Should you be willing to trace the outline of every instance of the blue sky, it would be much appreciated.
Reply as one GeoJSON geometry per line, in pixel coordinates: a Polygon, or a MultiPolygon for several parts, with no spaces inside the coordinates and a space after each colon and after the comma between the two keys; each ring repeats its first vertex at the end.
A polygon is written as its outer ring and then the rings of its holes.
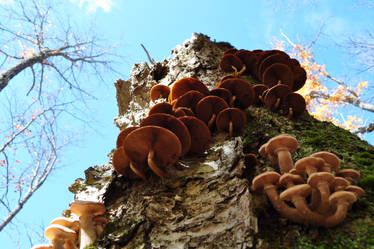
{"type": "MultiPolygon", "coordinates": [[[[115,52],[123,57],[115,67],[122,73],[121,77],[126,79],[133,64],[149,60],[139,44],[143,43],[156,61],[160,61],[169,57],[171,49],[191,37],[193,32],[202,33],[210,36],[212,40],[229,42],[237,48],[254,49],[271,49],[274,37],[281,38],[280,31],[284,31],[294,42],[309,43],[324,22],[326,24],[315,48],[317,62],[327,65],[327,70],[337,77],[344,79],[348,71],[354,76],[349,78],[356,84],[360,78],[374,82],[373,74],[360,75],[353,71],[354,61],[341,50],[337,43],[351,35],[355,35],[374,29],[374,10],[347,0],[321,1],[290,1],[286,4],[281,1],[235,1],[215,0],[199,1],[195,0],[183,1],[162,0],[158,1],[146,0],[129,1],[125,0],[71,0],[66,2],[64,12],[72,13],[72,20],[88,25],[93,22],[97,33],[106,39],[108,44],[118,44],[115,52]]],[[[53,172],[45,184],[39,189],[25,206],[16,219],[35,230],[42,224],[47,225],[53,218],[58,217],[73,199],[73,195],[68,191],[68,187],[77,178],[84,177],[83,171],[90,166],[99,165],[108,162],[107,154],[114,148],[118,130],[113,124],[113,119],[117,114],[114,81],[120,76],[111,72],[106,72],[100,86],[93,90],[99,99],[97,102],[92,102],[92,117],[99,121],[94,131],[89,129],[82,131],[85,135],[68,152],[61,160],[62,167],[53,172]]],[[[18,237],[17,232],[7,228],[0,234],[1,248],[17,248],[13,242],[18,237]]],[[[19,229],[22,249],[30,248],[28,241],[23,235],[23,229],[19,229]]],[[[374,135],[364,137],[374,145],[374,135]]],[[[362,113],[372,123],[374,116],[362,113]]],[[[4,0],[0,0],[0,4],[4,4],[4,0]]]]}

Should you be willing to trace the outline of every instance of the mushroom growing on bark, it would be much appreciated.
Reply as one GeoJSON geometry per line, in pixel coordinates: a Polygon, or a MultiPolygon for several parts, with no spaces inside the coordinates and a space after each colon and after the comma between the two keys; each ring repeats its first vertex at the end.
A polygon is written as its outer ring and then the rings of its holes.
{"type": "Polygon", "coordinates": [[[218,87],[228,89],[231,93],[233,97],[229,106],[234,106],[239,108],[244,109],[251,105],[255,100],[255,96],[254,91],[250,83],[242,79],[238,78],[232,78],[224,80],[218,87]]]}
{"type": "MultiPolygon", "coordinates": [[[[165,171],[169,167],[177,162],[182,152],[181,142],[175,134],[169,130],[165,128],[157,126],[143,126],[129,134],[124,141],[124,146],[126,153],[130,159],[134,168],[130,168],[137,174],[137,165],[141,166],[148,165],[151,170],[157,175],[161,177],[165,177],[165,171]]],[[[146,176],[142,175],[142,179],[146,178],[146,176]]],[[[143,174],[141,171],[140,174],[143,174]]]]}
{"type": "Polygon", "coordinates": [[[30,249],[54,249],[53,245],[51,244],[42,244],[34,246],[30,249]]]}
{"type": "Polygon", "coordinates": [[[324,160],[324,165],[320,171],[329,172],[336,171],[340,166],[340,161],[338,157],[334,154],[326,151],[320,151],[322,152],[318,152],[311,155],[311,157],[315,157],[320,158],[324,160]]]}
{"type": "Polygon", "coordinates": [[[75,241],[77,237],[77,233],[74,231],[68,228],[61,225],[55,224],[51,224],[53,225],[48,226],[45,231],[45,237],[49,240],[50,240],[53,245],[53,249],[66,249],[64,245],[68,240],[72,240],[75,241]]]}
{"type": "Polygon", "coordinates": [[[293,167],[293,162],[290,154],[295,152],[298,146],[298,144],[297,140],[293,137],[289,135],[282,134],[282,135],[277,136],[270,139],[267,143],[266,149],[266,153],[277,159],[281,174],[289,172],[293,167]]]}
{"type": "Polygon", "coordinates": [[[337,172],[336,171],[336,176],[340,176],[346,179],[351,183],[354,181],[358,180],[360,177],[360,173],[357,171],[353,169],[343,169],[337,172]]]}
{"type": "Polygon", "coordinates": [[[217,115],[220,112],[224,109],[229,107],[227,103],[222,98],[215,96],[206,96],[199,101],[196,106],[196,115],[197,117],[208,125],[208,127],[212,129],[215,123],[217,115]]]}
{"type": "Polygon", "coordinates": [[[232,137],[234,133],[234,131],[238,131],[242,129],[246,124],[246,116],[245,112],[238,108],[226,108],[221,111],[218,115],[216,119],[216,126],[218,131],[221,132],[228,132],[230,137],[232,137]]]}
{"type": "Polygon", "coordinates": [[[191,137],[191,145],[189,153],[196,154],[200,154],[204,152],[208,147],[211,140],[211,134],[210,130],[206,124],[204,122],[197,118],[193,116],[185,116],[177,118],[184,123],[188,129],[191,137]]]}
{"type": "Polygon", "coordinates": [[[223,72],[224,71],[226,73],[232,73],[236,76],[238,76],[242,74],[246,69],[246,68],[245,64],[241,61],[239,57],[234,54],[225,54],[221,59],[219,66],[223,72]]]}
{"type": "Polygon", "coordinates": [[[152,102],[154,102],[158,99],[163,98],[167,99],[169,95],[170,91],[170,88],[168,86],[160,84],[156,84],[158,85],[153,86],[150,91],[150,98],[152,102]]]}
{"type": "MultiPolygon", "coordinates": [[[[59,217],[54,219],[50,222],[50,226],[51,225],[55,224],[60,225],[72,230],[77,234],[79,233],[80,225],[79,221],[77,220],[72,219],[64,217],[59,217]]],[[[76,249],[76,240],[66,240],[64,245],[65,249],[76,249]]]]}
{"type": "Polygon", "coordinates": [[[327,227],[331,227],[336,226],[336,225],[341,223],[344,219],[350,206],[357,200],[356,196],[352,193],[347,191],[339,191],[334,193],[329,197],[329,201],[332,208],[335,209],[335,213],[327,218],[324,225],[327,227]]]}
{"type": "Polygon", "coordinates": [[[178,98],[186,93],[191,90],[195,90],[200,92],[201,93],[205,96],[209,95],[209,89],[199,80],[195,78],[186,77],[181,79],[174,83],[171,89],[169,97],[169,102],[171,103],[178,98]]]}
{"type": "Polygon", "coordinates": [[[328,172],[317,172],[309,176],[307,183],[312,187],[315,189],[318,189],[320,196],[320,202],[317,209],[317,212],[324,214],[328,213],[330,210],[329,200],[330,192],[330,188],[332,185],[334,181],[334,175],[328,172]]]}
{"type": "Polygon", "coordinates": [[[96,216],[102,215],[106,212],[106,208],[102,203],[87,201],[75,201],[70,204],[70,209],[72,213],[79,217],[80,225],[81,223],[80,230],[80,249],[83,249],[88,246],[92,245],[97,238],[96,230],[92,220],[96,216]]]}

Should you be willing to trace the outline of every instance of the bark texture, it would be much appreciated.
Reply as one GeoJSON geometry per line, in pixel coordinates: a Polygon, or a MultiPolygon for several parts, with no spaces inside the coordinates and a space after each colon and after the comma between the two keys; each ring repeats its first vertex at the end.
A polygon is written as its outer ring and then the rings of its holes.
{"type": "MultiPolygon", "coordinates": [[[[70,187],[76,199],[103,201],[108,209],[109,224],[93,248],[247,248],[368,248],[374,245],[373,201],[374,169],[374,148],[354,135],[329,123],[317,121],[306,113],[297,120],[290,120],[262,108],[251,107],[247,109],[248,124],[241,136],[229,139],[226,134],[213,134],[213,140],[207,152],[200,156],[182,158],[174,170],[168,172],[171,177],[162,181],[155,177],[146,182],[142,181],[129,181],[114,172],[110,163],[86,169],[86,179],[77,179],[70,187]],[[336,154],[342,159],[342,168],[356,168],[362,173],[362,180],[358,183],[366,192],[366,196],[354,205],[342,225],[331,229],[307,227],[293,223],[279,216],[264,195],[252,194],[249,187],[254,176],[268,170],[273,170],[269,161],[260,158],[258,166],[250,165],[243,159],[243,153],[256,153],[260,146],[272,137],[281,133],[288,133],[299,139],[299,149],[292,156],[294,161],[318,151],[326,150],[336,154]]],[[[149,91],[152,86],[159,83],[169,85],[184,77],[196,77],[212,89],[223,74],[217,67],[225,49],[231,48],[230,44],[213,42],[206,36],[194,33],[191,38],[172,50],[172,57],[166,60],[152,65],[145,63],[135,64],[128,80],[117,80],[116,85],[119,114],[114,123],[121,129],[138,125],[147,114],[150,106],[149,91]]]]}

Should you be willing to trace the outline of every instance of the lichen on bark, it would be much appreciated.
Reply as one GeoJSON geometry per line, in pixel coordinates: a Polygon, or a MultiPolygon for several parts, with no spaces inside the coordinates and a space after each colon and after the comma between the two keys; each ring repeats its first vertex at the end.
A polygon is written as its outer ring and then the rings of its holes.
{"type": "MultiPolygon", "coordinates": [[[[368,248],[374,245],[373,237],[374,197],[374,148],[354,135],[329,123],[317,121],[306,113],[296,120],[291,120],[260,107],[251,107],[246,110],[247,114],[247,126],[240,136],[230,139],[224,134],[213,134],[213,140],[207,152],[199,156],[182,157],[175,170],[169,172],[173,177],[162,180],[154,176],[148,182],[140,181],[130,181],[115,173],[109,164],[88,169],[86,173],[86,179],[77,179],[70,189],[75,195],[76,199],[87,198],[91,195],[104,202],[108,210],[107,215],[110,220],[103,234],[95,244],[95,248],[270,248],[368,248]],[[299,139],[299,148],[293,155],[294,161],[318,151],[326,150],[336,154],[342,159],[342,168],[356,168],[362,173],[362,179],[357,183],[366,190],[366,195],[354,204],[343,224],[335,228],[314,228],[292,223],[279,216],[264,195],[252,194],[249,187],[253,177],[263,171],[272,170],[270,162],[259,157],[258,166],[254,167],[245,164],[243,153],[256,153],[260,146],[272,137],[282,133],[288,133],[299,139]]],[[[223,74],[218,68],[219,62],[225,50],[232,46],[227,43],[212,42],[206,35],[194,34],[191,38],[173,49],[171,58],[153,65],[142,63],[134,65],[128,80],[119,80],[115,83],[119,113],[114,123],[121,129],[139,124],[152,104],[149,100],[149,89],[156,84],[169,85],[182,77],[197,77],[212,90],[223,74]]]]}

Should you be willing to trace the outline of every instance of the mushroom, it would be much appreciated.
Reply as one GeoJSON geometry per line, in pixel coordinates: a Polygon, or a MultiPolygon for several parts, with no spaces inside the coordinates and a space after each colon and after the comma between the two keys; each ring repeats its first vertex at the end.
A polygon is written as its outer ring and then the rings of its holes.
{"type": "Polygon", "coordinates": [[[170,91],[170,88],[168,86],[160,84],[156,84],[158,85],[153,86],[150,91],[150,98],[152,102],[154,102],[158,99],[163,98],[167,99],[169,95],[170,91]]]}
{"type": "Polygon", "coordinates": [[[257,57],[253,51],[245,50],[246,49],[242,49],[240,50],[235,52],[235,55],[243,62],[246,67],[246,70],[243,72],[246,74],[251,74],[253,75],[255,71],[255,66],[257,62],[257,57]]]}
{"type": "Polygon", "coordinates": [[[96,232],[97,236],[100,236],[103,232],[106,225],[108,221],[109,220],[102,215],[98,216],[97,216],[93,218],[93,223],[96,229],[96,232]]]}
{"type": "MultiPolygon", "coordinates": [[[[182,152],[182,146],[180,141],[174,133],[165,128],[157,126],[143,126],[129,134],[124,141],[124,145],[125,151],[136,171],[137,165],[141,167],[147,164],[155,174],[161,177],[165,177],[165,171],[168,167],[177,162],[182,152]]],[[[141,178],[145,178],[144,173],[141,178]]],[[[149,117],[155,116],[153,115],[149,117]]]]}
{"type": "Polygon", "coordinates": [[[358,199],[365,194],[365,192],[361,187],[352,185],[347,186],[344,190],[345,191],[351,192],[355,194],[356,198],[358,199]]]}
{"type": "Polygon", "coordinates": [[[191,90],[195,90],[200,92],[201,93],[205,96],[209,95],[209,89],[199,80],[195,78],[191,78],[187,77],[179,80],[173,84],[169,97],[169,102],[171,103],[178,98],[184,94],[191,90]]]}
{"type": "Polygon", "coordinates": [[[50,240],[53,245],[53,249],[65,249],[64,244],[68,241],[70,240],[75,241],[77,237],[77,233],[74,231],[68,228],[61,225],[55,224],[51,224],[53,225],[48,226],[45,231],[45,237],[49,240],[50,240]]]}
{"type": "Polygon", "coordinates": [[[234,106],[239,108],[244,109],[251,105],[255,100],[254,90],[253,89],[250,83],[246,81],[239,78],[230,78],[225,80],[220,83],[219,87],[228,89],[231,93],[233,96],[229,106],[234,106]]]}
{"type": "Polygon", "coordinates": [[[304,183],[304,179],[301,176],[289,173],[286,173],[282,175],[279,180],[279,185],[288,188],[295,186],[295,185],[304,183]]]}
{"type": "Polygon", "coordinates": [[[174,133],[178,138],[180,142],[182,147],[182,151],[180,156],[184,156],[190,150],[191,142],[191,137],[187,127],[186,127],[184,123],[177,119],[176,117],[169,114],[162,113],[158,113],[153,115],[149,116],[143,120],[140,124],[141,127],[148,126],[157,126],[165,128],[174,133]]]}
{"type": "Polygon", "coordinates": [[[271,138],[268,142],[266,148],[266,153],[277,159],[281,174],[289,172],[293,167],[293,162],[290,154],[295,152],[298,146],[298,144],[297,140],[293,137],[289,135],[278,135],[278,136],[271,138]]]}
{"type": "Polygon", "coordinates": [[[167,102],[160,102],[151,107],[148,113],[148,116],[158,113],[161,113],[174,114],[173,109],[171,104],[167,102]]]}
{"type": "Polygon", "coordinates": [[[215,96],[206,96],[199,101],[196,106],[196,116],[201,120],[207,124],[209,128],[212,128],[215,123],[217,115],[220,112],[224,109],[229,107],[225,100],[219,97],[215,96]]]}
{"type": "Polygon", "coordinates": [[[269,88],[265,85],[263,84],[256,84],[258,85],[254,85],[253,88],[255,96],[255,99],[253,104],[257,106],[260,106],[264,104],[264,101],[262,96],[263,92],[269,88]]]}
{"type": "Polygon", "coordinates": [[[279,83],[280,82],[283,84],[287,85],[292,89],[294,79],[293,78],[293,73],[291,69],[288,65],[281,63],[275,63],[270,66],[266,68],[262,76],[262,82],[269,87],[271,87],[279,83]]]}
{"type": "Polygon", "coordinates": [[[103,215],[106,211],[105,206],[101,203],[89,201],[75,201],[70,204],[70,209],[72,213],[79,217],[80,225],[81,223],[80,230],[80,249],[84,249],[86,247],[92,245],[97,238],[96,230],[92,219],[96,216],[103,215]]]}
{"type": "Polygon", "coordinates": [[[308,156],[310,157],[305,157],[295,162],[295,164],[294,168],[297,170],[301,171],[306,172],[308,176],[312,175],[312,174],[317,172],[321,170],[324,166],[324,160],[320,158],[314,157],[308,156]]]}
{"type": "Polygon", "coordinates": [[[180,107],[186,107],[190,109],[194,114],[195,112],[195,107],[197,104],[205,95],[198,91],[194,90],[190,90],[181,96],[173,102],[173,109],[180,107]]]}
{"type": "Polygon", "coordinates": [[[184,123],[188,129],[191,136],[191,145],[189,153],[196,154],[200,154],[204,152],[208,147],[211,140],[211,133],[208,127],[204,122],[197,118],[193,116],[185,116],[177,118],[184,123]]]}
{"type": "Polygon", "coordinates": [[[294,208],[292,208],[285,204],[279,197],[277,190],[277,185],[281,176],[275,172],[265,172],[255,177],[252,182],[251,190],[259,192],[260,191],[264,191],[268,197],[274,208],[283,216],[295,222],[300,223],[304,222],[304,217],[294,208]]]}
{"type": "Polygon", "coordinates": [[[262,60],[257,69],[257,74],[260,79],[262,79],[262,76],[265,70],[270,66],[275,63],[281,63],[286,65],[290,67],[291,69],[291,63],[289,55],[283,52],[284,53],[276,53],[268,56],[262,60]]]}
{"type": "Polygon", "coordinates": [[[305,112],[306,108],[306,104],[305,100],[303,96],[297,93],[291,92],[293,93],[290,93],[284,97],[282,102],[283,102],[281,106],[283,115],[287,115],[290,120],[293,117],[298,117],[302,115],[305,112]]]}
{"type": "Polygon", "coordinates": [[[143,180],[146,180],[145,176],[146,168],[144,167],[143,166],[140,170],[139,167],[134,166],[130,159],[127,155],[125,150],[123,146],[121,146],[114,151],[112,158],[112,163],[115,171],[120,174],[130,179],[136,179],[143,178],[143,180]],[[135,171],[133,171],[133,168],[135,168],[135,171]],[[135,173],[137,172],[143,172],[141,173],[135,173]]]}
{"type": "Polygon", "coordinates": [[[189,108],[187,107],[178,107],[174,109],[173,110],[174,116],[178,117],[185,116],[195,116],[194,112],[189,108]]]}
{"type": "Polygon", "coordinates": [[[334,175],[339,176],[340,176],[346,179],[351,183],[354,181],[358,180],[360,177],[360,173],[357,171],[353,169],[344,169],[339,171],[334,175]]]}
{"type": "Polygon", "coordinates": [[[322,225],[324,220],[324,217],[310,210],[308,206],[306,201],[306,197],[310,195],[312,189],[310,185],[306,184],[300,184],[289,188],[280,194],[280,199],[284,201],[288,201],[292,202],[302,217],[304,217],[306,223],[307,223],[315,225],[322,225]]]}
{"type": "Polygon", "coordinates": [[[325,223],[324,222],[325,227],[331,227],[335,226],[343,221],[347,213],[348,209],[357,199],[354,193],[353,193],[346,191],[340,191],[333,193],[329,198],[329,202],[332,208],[335,209],[335,213],[326,218],[325,223]]]}
{"type": "Polygon", "coordinates": [[[281,106],[281,101],[290,93],[291,89],[286,85],[281,84],[277,84],[269,89],[264,96],[264,98],[263,98],[265,106],[274,112],[281,106]]]}
{"type": "Polygon", "coordinates": [[[338,157],[334,154],[326,151],[320,151],[322,152],[318,152],[311,155],[311,157],[315,157],[320,158],[324,160],[324,165],[320,171],[329,172],[330,172],[334,171],[340,167],[340,161],[338,157]]]}
{"type": "Polygon", "coordinates": [[[221,59],[219,66],[223,72],[228,73],[232,73],[236,76],[238,76],[242,74],[246,69],[246,68],[245,64],[241,61],[239,57],[234,54],[224,54],[224,55],[221,59]]]}
{"type": "Polygon", "coordinates": [[[343,190],[350,185],[350,182],[344,178],[342,177],[336,177],[334,178],[333,187],[333,191],[335,192],[343,190]]]}
{"type": "Polygon", "coordinates": [[[328,213],[330,210],[329,199],[328,199],[330,195],[330,188],[333,184],[334,180],[334,175],[328,172],[317,172],[309,176],[307,183],[312,187],[315,189],[318,189],[320,197],[320,202],[317,208],[317,212],[324,214],[328,213]]]}
{"type": "Polygon", "coordinates": [[[232,137],[234,132],[234,131],[238,131],[242,129],[246,124],[246,116],[245,112],[238,108],[224,108],[218,115],[216,119],[216,126],[218,131],[221,132],[226,131],[224,132],[229,132],[229,136],[232,137]]]}
{"type": "Polygon", "coordinates": [[[52,244],[40,244],[38,245],[34,246],[30,249],[52,249],[54,248],[52,244]]]}
{"type": "Polygon", "coordinates": [[[222,88],[218,87],[210,91],[210,95],[219,97],[225,100],[228,105],[230,104],[232,98],[232,94],[231,93],[228,89],[224,88],[222,88]]]}
{"type": "Polygon", "coordinates": [[[140,127],[129,127],[125,129],[120,132],[117,138],[116,144],[116,148],[118,148],[122,146],[123,142],[127,135],[136,129],[140,127]]]}
{"type": "Polygon", "coordinates": [[[291,61],[296,61],[298,65],[294,65],[293,64],[292,69],[294,76],[294,83],[292,89],[293,92],[295,92],[302,88],[304,85],[307,79],[307,74],[305,70],[305,69],[302,68],[296,59],[291,59],[291,61]]]}
{"type": "MultiPolygon", "coordinates": [[[[79,233],[80,225],[79,221],[69,218],[63,217],[59,217],[54,219],[50,222],[50,226],[51,225],[55,224],[63,226],[72,230],[76,233],[78,234],[79,233]]],[[[65,249],[76,249],[76,240],[66,240],[64,244],[65,249]]]]}

